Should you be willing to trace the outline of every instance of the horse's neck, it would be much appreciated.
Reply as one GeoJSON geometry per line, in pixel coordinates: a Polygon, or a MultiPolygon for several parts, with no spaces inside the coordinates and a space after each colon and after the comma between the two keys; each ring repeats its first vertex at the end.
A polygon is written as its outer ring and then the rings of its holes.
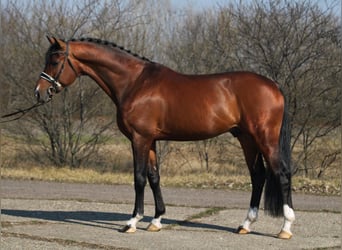
{"type": "Polygon", "coordinates": [[[143,70],[145,63],[137,58],[120,51],[114,49],[108,53],[108,50],[101,48],[95,48],[95,46],[90,46],[84,53],[80,53],[76,56],[81,63],[82,73],[91,77],[112,99],[116,105],[120,105],[123,98],[127,93],[143,70]]]}

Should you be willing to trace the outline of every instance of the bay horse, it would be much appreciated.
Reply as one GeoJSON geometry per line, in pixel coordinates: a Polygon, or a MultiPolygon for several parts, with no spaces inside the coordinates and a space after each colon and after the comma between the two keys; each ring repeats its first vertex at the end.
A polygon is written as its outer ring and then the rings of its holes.
{"type": "Polygon", "coordinates": [[[208,139],[227,132],[232,133],[240,142],[251,177],[252,191],[249,210],[246,217],[236,232],[240,234],[248,234],[251,230],[250,225],[257,220],[260,201],[265,182],[265,191],[264,206],[265,212],[274,217],[284,216],[284,222],[278,237],[284,239],[292,238],[291,225],[295,219],[291,196],[290,135],[288,114],[284,96],[278,84],[263,76],[249,72],[234,72],[204,75],[187,75],[178,73],[167,67],[139,56],[113,43],[97,39],[89,38],[74,39],[66,41],[52,37],[47,37],[50,43],[46,56],[45,67],[35,87],[35,95],[39,103],[49,102],[52,96],[73,83],[78,76],[87,75],[97,83],[113,101],[117,108],[117,125],[121,132],[131,141],[134,163],[134,176],[135,204],[131,219],[119,231],[129,233],[135,232],[137,224],[142,218],[144,213],[144,189],[148,180],[153,193],[155,204],[155,215],[148,227],[147,231],[158,231],[162,229],[161,219],[165,212],[165,207],[161,192],[159,170],[156,154],[156,140],[188,141],[208,139]]]}

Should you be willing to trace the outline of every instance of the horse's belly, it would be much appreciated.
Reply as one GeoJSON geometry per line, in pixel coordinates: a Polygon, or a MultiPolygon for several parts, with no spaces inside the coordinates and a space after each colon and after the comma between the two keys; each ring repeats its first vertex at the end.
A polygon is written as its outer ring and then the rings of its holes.
{"type": "Polygon", "coordinates": [[[219,135],[223,133],[227,132],[236,125],[232,120],[227,117],[225,118],[218,118],[220,117],[211,118],[207,116],[203,116],[195,118],[190,115],[185,116],[177,120],[169,121],[163,130],[163,134],[165,137],[165,139],[174,140],[201,140],[211,138],[219,135]]]}

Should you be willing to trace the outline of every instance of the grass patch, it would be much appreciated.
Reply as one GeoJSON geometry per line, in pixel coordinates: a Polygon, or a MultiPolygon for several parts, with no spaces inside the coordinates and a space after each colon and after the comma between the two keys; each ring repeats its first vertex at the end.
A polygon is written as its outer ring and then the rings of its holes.
{"type": "Polygon", "coordinates": [[[210,208],[204,211],[197,214],[193,215],[190,217],[185,220],[187,221],[192,221],[194,220],[203,218],[218,214],[219,212],[225,209],[226,208],[222,208],[215,207],[211,208],[210,208]]]}

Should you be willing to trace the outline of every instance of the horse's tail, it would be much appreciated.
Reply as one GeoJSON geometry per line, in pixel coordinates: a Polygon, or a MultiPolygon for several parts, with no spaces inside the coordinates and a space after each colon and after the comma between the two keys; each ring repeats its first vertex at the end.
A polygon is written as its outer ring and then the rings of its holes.
{"type": "Polygon", "coordinates": [[[282,124],[281,126],[279,140],[279,150],[278,169],[275,171],[270,169],[270,167],[267,168],[266,180],[265,193],[264,204],[265,212],[270,215],[276,217],[283,216],[283,205],[287,204],[292,207],[291,190],[291,147],[290,143],[291,137],[291,132],[290,121],[288,112],[287,103],[284,96],[284,107],[282,124]],[[288,200],[284,201],[284,198],[288,200]]]}

